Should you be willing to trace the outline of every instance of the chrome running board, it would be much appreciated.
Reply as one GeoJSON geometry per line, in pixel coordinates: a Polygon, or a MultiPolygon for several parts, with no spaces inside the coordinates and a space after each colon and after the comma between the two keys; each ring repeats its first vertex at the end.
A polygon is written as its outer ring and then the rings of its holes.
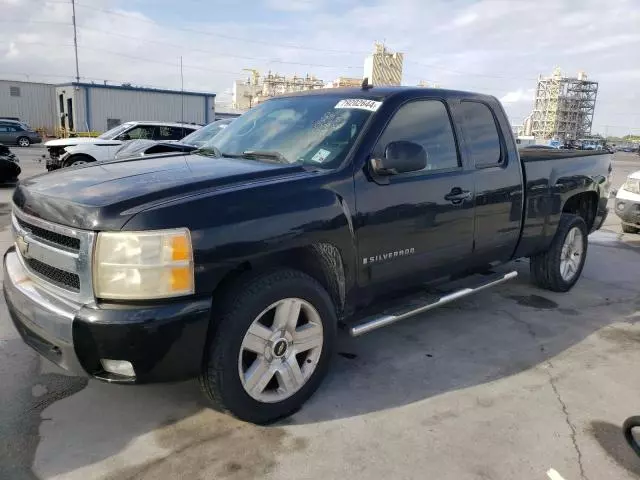
{"type": "Polygon", "coordinates": [[[519,276],[516,270],[503,275],[496,279],[480,285],[474,288],[463,288],[441,297],[434,302],[425,304],[419,307],[404,311],[402,310],[392,314],[382,314],[376,315],[363,319],[359,324],[352,327],[348,330],[351,336],[356,337],[416,315],[423,313],[467,296],[503,283],[519,276]]]}

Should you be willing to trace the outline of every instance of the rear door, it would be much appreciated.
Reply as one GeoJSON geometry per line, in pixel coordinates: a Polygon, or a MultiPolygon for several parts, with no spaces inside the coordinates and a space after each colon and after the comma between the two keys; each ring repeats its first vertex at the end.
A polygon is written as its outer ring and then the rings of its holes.
{"type": "Polygon", "coordinates": [[[406,287],[410,283],[463,269],[472,252],[474,209],[474,187],[473,172],[463,166],[447,103],[438,99],[419,99],[404,103],[394,114],[377,142],[371,155],[375,159],[383,156],[386,146],[393,141],[406,140],[421,144],[428,154],[427,167],[421,171],[378,178],[373,174],[355,176],[357,204],[357,234],[360,270],[359,274],[361,286],[406,287]]]}
{"type": "Polygon", "coordinates": [[[461,128],[463,144],[471,167],[475,170],[474,181],[474,189],[476,194],[474,236],[474,263],[481,264],[506,261],[511,258],[519,239],[522,219],[523,197],[523,178],[519,158],[512,137],[507,138],[501,133],[510,129],[500,105],[477,100],[465,99],[454,105],[453,111],[456,124],[461,128]]]}

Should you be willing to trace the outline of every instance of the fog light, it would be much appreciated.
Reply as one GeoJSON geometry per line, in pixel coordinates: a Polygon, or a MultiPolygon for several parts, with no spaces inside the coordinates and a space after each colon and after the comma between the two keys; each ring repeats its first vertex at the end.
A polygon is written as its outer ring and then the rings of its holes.
{"type": "Polygon", "coordinates": [[[131,363],[127,361],[123,361],[108,359],[101,359],[100,361],[105,371],[122,376],[135,377],[135,372],[133,367],[131,363]]]}
{"type": "Polygon", "coordinates": [[[625,203],[623,202],[619,202],[617,205],[617,209],[619,210],[623,210],[625,207],[625,203]]]}

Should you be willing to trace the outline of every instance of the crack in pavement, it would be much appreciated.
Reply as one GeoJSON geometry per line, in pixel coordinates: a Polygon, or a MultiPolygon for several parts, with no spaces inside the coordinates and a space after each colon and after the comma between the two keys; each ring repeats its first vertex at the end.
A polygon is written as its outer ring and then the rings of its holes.
{"type": "MultiPolygon", "coordinates": [[[[577,455],[577,459],[580,471],[580,475],[583,480],[588,480],[584,469],[582,453],[577,442],[577,431],[575,426],[571,420],[566,403],[563,400],[557,388],[554,378],[549,369],[547,372],[549,378],[549,382],[555,394],[557,399],[561,406],[565,419],[565,421],[571,432],[570,437],[577,455]]],[[[554,367],[551,361],[547,360],[546,362],[550,369],[553,369],[554,367]]]]}
{"type": "MultiPolygon", "coordinates": [[[[580,473],[581,480],[589,480],[585,472],[583,462],[583,456],[577,441],[577,430],[570,418],[568,408],[561,396],[559,392],[553,375],[551,371],[555,368],[551,360],[545,358],[545,363],[547,367],[545,371],[548,377],[550,385],[554,393],[563,413],[565,421],[570,430],[570,438],[577,456],[577,461],[580,473]]],[[[538,338],[531,324],[519,318],[509,311],[499,310],[508,316],[515,322],[524,325],[532,338],[538,344],[538,338]]],[[[542,353],[546,352],[543,344],[539,344],[539,348],[542,353]]]]}

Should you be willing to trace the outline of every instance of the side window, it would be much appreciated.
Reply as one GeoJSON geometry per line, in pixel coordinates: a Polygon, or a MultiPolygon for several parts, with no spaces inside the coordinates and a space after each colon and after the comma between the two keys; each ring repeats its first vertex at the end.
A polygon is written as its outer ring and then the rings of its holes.
{"type": "Polygon", "coordinates": [[[185,137],[193,131],[187,128],[177,127],[159,127],[160,134],[159,136],[161,140],[179,140],[185,137]]]}
{"type": "Polygon", "coordinates": [[[127,138],[132,140],[137,139],[153,139],[154,127],[150,126],[139,126],[141,127],[136,127],[130,130],[124,134],[127,138]]]}
{"type": "Polygon", "coordinates": [[[442,101],[434,100],[422,100],[408,103],[401,107],[395,114],[387,126],[374,150],[375,155],[383,156],[387,145],[393,141],[410,141],[422,145],[427,154],[427,167],[422,171],[440,170],[460,167],[455,139],[447,109],[442,101]]]}
{"type": "Polygon", "coordinates": [[[476,167],[482,167],[498,165],[502,162],[500,139],[498,131],[493,114],[487,105],[481,103],[469,101],[464,101],[460,104],[459,111],[463,119],[462,127],[465,140],[469,150],[469,153],[476,167]]]}

